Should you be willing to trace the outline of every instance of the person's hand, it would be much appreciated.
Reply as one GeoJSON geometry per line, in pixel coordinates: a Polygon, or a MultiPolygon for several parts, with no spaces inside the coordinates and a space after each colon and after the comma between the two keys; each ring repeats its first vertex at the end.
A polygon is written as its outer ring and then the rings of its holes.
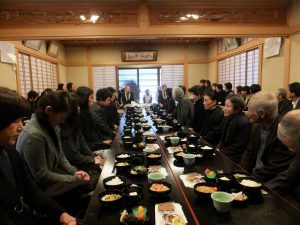
{"type": "Polygon", "coordinates": [[[94,157],[95,163],[95,164],[99,164],[98,165],[100,164],[103,165],[105,161],[101,156],[96,156],[94,157]]]}
{"type": "Polygon", "coordinates": [[[187,129],[191,132],[194,132],[193,128],[189,128],[187,129]]]}
{"type": "Polygon", "coordinates": [[[78,171],[74,173],[76,174],[75,175],[79,180],[88,181],[90,180],[90,177],[88,173],[84,171],[78,171]]]}
{"type": "Polygon", "coordinates": [[[114,125],[114,130],[118,130],[118,126],[116,125],[114,125]]]}
{"type": "Polygon", "coordinates": [[[112,140],[107,140],[103,141],[104,144],[111,145],[112,144],[112,140]]]}
{"type": "Polygon", "coordinates": [[[158,105],[162,108],[163,108],[163,104],[161,103],[158,105]]]}
{"type": "Polygon", "coordinates": [[[78,224],[76,222],[76,218],[72,217],[72,216],[65,212],[61,214],[59,220],[60,223],[64,225],[74,225],[78,224]]]}

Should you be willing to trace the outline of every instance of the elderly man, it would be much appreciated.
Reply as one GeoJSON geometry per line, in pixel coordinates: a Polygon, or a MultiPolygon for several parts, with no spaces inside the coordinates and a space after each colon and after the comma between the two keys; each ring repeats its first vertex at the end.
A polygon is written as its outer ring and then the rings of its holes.
{"type": "Polygon", "coordinates": [[[287,99],[287,91],[283,88],[278,88],[275,94],[278,101],[278,113],[280,116],[284,116],[287,112],[293,109],[293,106],[291,101],[287,99]]]}
{"type": "Polygon", "coordinates": [[[178,102],[176,109],[176,115],[175,115],[178,122],[179,123],[185,126],[187,126],[189,127],[193,118],[194,108],[192,102],[188,98],[184,96],[184,94],[183,90],[179,87],[175,87],[174,89],[173,87],[172,95],[174,99],[174,100],[178,102]]]}
{"type": "Polygon", "coordinates": [[[273,179],[266,183],[266,185],[284,195],[291,194],[292,199],[297,200],[300,204],[300,131],[300,109],[294,110],[289,112],[285,115],[281,121],[278,126],[277,136],[282,142],[285,145],[292,151],[296,151],[296,156],[288,168],[288,169],[280,173],[273,179]]]}
{"type": "Polygon", "coordinates": [[[251,122],[254,123],[252,129],[251,140],[243,155],[240,163],[242,167],[263,181],[267,181],[275,177],[278,173],[283,171],[288,168],[289,164],[293,160],[295,153],[291,152],[277,137],[277,129],[280,118],[277,113],[277,100],[273,94],[266,92],[260,92],[252,96],[248,106],[248,115],[251,122]]]}

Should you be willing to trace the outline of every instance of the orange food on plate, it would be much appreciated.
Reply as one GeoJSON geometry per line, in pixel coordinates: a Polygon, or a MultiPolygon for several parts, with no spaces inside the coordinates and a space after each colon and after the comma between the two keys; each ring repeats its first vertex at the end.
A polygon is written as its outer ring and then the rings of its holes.
{"type": "Polygon", "coordinates": [[[162,184],[155,183],[151,185],[150,189],[151,191],[162,192],[168,191],[169,189],[168,187],[162,184]]]}

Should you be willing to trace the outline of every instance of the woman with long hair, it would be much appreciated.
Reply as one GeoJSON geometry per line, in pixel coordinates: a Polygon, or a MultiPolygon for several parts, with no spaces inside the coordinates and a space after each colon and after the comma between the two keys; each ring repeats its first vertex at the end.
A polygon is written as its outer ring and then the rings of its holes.
{"type": "Polygon", "coordinates": [[[79,119],[79,123],[82,134],[83,134],[88,146],[89,146],[91,150],[95,151],[104,148],[110,147],[112,140],[106,138],[97,128],[95,124],[96,119],[94,115],[92,114],[90,109],[93,104],[94,100],[93,95],[93,90],[89,88],[84,86],[81,86],[77,88],[76,92],[79,97],[79,104],[80,108],[79,119]]]}

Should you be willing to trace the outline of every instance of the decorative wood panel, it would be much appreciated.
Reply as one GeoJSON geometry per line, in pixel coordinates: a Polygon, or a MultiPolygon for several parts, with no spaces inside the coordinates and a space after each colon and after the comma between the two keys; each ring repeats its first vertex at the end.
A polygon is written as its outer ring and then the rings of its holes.
{"type": "Polygon", "coordinates": [[[154,10],[150,11],[150,24],[169,24],[180,23],[185,24],[222,23],[267,23],[276,24],[274,23],[286,24],[286,11],[281,9],[196,9],[190,10],[186,9],[166,10],[163,9],[159,10],[154,10]],[[198,19],[189,18],[187,15],[199,15],[198,19]]]}
{"type": "Polygon", "coordinates": [[[2,6],[0,10],[0,26],[10,25],[45,25],[52,24],[56,25],[63,24],[84,24],[88,22],[80,20],[81,15],[88,17],[92,15],[98,15],[99,19],[94,23],[99,24],[119,24],[138,25],[138,5],[128,4],[124,5],[124,4],[72,4],[67,5],[65,4],[46,4],[25,5],[23,6],[7,4],[2,6]]]}

